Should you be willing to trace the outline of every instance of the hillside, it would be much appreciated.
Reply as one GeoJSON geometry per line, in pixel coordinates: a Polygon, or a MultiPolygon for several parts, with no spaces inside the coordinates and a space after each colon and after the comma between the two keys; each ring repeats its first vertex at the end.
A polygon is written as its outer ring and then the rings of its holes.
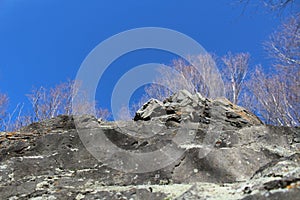
{"type": "Polygon", "coordinates": [[[198,93],[193,95],[183,90],[161,102],[154,99],[149,100],[136,114],[133,121],[103,122],[91,116],[63,116],[32,124],[15,132],[2,132],[0,136],[0,199],[78,199],[166,199],[248,199],[295,199],[300,196],[300,128],[280,127],[265,125],[253,114],[239,106],[234,105],[226,99],[211,100],[203,97],[198,93]]]}

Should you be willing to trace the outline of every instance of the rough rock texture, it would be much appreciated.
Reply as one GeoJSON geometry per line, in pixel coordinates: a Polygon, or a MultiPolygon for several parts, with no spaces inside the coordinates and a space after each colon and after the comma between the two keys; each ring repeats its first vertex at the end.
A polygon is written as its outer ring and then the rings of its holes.
{"type": "Polygon", "coordinates": [[[192,95],[186,91],[181,91],[162,102],[152,99],[137,112],[134,121],[122,122],[99,122],[92,116],[82,116],[76,119],[85,127],[85,132],[96,135],[101,132],[115,145],[127,151],[146,153],[161,149],[165,146],[171,144],[177,144],[176,148],[182,151],[182,155],[169,165],[157,170],[143,173],[134,172],[129,173],[111,168],[105,161],[101,162],[94,158],[84,145],[80,138],[72,117],[62,116],[42,122],[32,124],[16,132],[6,132],[0,133],[0,199],[129,199],[235,199],[253,200],[258,199],[297,199],[300,195],[300,128],[266,126],[254,115],[246,110],[231,103],[225,99],[212,100],[204,98],[199,94],[192,95]],[[190,135],[191,137],[183,137],[175,138],[177,134],[190,135]]]}

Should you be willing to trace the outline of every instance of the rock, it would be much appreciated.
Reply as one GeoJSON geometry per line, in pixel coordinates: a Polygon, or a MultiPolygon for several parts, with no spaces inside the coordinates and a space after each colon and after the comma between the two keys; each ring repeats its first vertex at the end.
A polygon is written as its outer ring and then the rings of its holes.
{"type": "Polygon", "coordinates": [[[165,122],[170,121],[174,121],[179,122],[185,120],[207,124],[211,123],[215,124],[219,122],[222,123],[226,122],[232,126],[239,128],[247,126],[258,125],[262,125],[262,123],[257,116],[248,111],[243,108],[233,104],[226,99],[220,99],[212,100],[203,98],[199,93],[192,95],[188,91],[184,90],[175,94],[168,98],[163,102],[161,102],[155,99],[150,100],[142,106],[142,108],[137,111],[134,120],[134,121],[155,119],[159,118],[165,122]]]}
{"type": "Polygon", "coordinates": [[[241,107],[234,105],[226,99],[219,99],[213,100],[204,98],[199,94],[191,94],[186,91],[181,91],[162,102],[152,99],[137,112],[134,121],[120,122],[105,122],[88,115],[82,116],[62,116],[29,125],[16,132],[8,132],[0,133],[0,193],[1,199],[284,199],[296,199],[300,192],[300,151],[299,146],[300,128],[278,127],[265,125],[253,114],[241,107]],[[101,159],[93,155],[93,151],[97,152],[101,159]],[[110,155],[106,159],[102,159],[104,155],[110,155]]]}
{"type": "Polygon", "coordinates": [[[165,110],[163,108],[162,110],[163,104],[159,100],[155,99],[151,99],[151,100],[147,102],[147,103],[143,105],[141,109],[137,111],[135,116],[134,119],[135,121],[140,120],[149,120],[154,117],[159,116],[160,116],[163,114],[165,114],[165,110]]]}

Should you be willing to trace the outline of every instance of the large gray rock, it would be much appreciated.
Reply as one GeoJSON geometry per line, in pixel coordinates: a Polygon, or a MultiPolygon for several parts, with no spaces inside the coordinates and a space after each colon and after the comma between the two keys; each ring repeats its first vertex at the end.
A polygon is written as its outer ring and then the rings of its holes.
{"type": "Polygon", "coordinates": [[[156,99],[152,99],[143,105],[142,108],[137,111],[134,120],[137,121],[142,120],[147,121],[151,119],[155,120],[159,119],[160,122],[163,119],[164,122],[171,121],[179,122],[184,121],[190,121],[198,123],[207,124],[213,124],[210,126],[215,126],[219,123],[239,128],[247,126],[258,125],[262,125],[262,123],[257,116],[248,111],[243,108],[233,104],[225,98],[216,99],[216,100],[207,99],[203,97],[198,93],[191,95],[187,90],[182,90],[162,102],[156,99]]]}
{"type": "MultiPolygon", "coordinates": [[[[135,117],[135,121],[123,122],[100,122],[92,116],[82,116],[78,117],[62,116],[27,126],[16,132],[0,132],[0,199],[296,199],[300,193],[300,128],[266,126],[254,115],[241,107],[234,105],[225,99],[212,100],[204,98],[199,94],[192,95],[186,91],[181,91],[162,102],[152,99],[139,110],[135,117]],[[135,171],[130,172],[120,169],[131,167],[128,161],[137,162],[134,157],[127,159],[124,154],[112,154],[111,160],[97,160],[90,151],[88,144],[92,144],[101,135],[106,137],[112,144],[126,152],[136,152],[146,156],[150,153],[162,150],[157,158],[143,160],[145,167],[157,166],[157,170],[141,172],[135,171]],[[166,155],[175,159],[160,169],[159,165],[164,162],[158,158],[169,159],[166,155]],[[85,141],[82,134],[91,135],[91,140],[85,141]],[[117,170],[111,163],[120,163],[117,170]],[[174,154],[167,153],[169,146],[174,154]]],[[[103,147],[91,146],[97,149],[103,147]]]]}

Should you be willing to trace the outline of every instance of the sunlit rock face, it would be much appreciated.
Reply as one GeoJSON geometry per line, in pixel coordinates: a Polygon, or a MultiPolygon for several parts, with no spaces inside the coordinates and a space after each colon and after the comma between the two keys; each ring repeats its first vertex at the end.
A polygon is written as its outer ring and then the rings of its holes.
{"type": "Polygon", "coordinates": [[[162,102],[152,99],[139,109],[132,121],[108,122],[101,122],[91,116],[62,116],[27,126],[16,132],[3,132],[0,136],[0,199],[287,199],[297,199],[300,195],[300,128],[277,127],[265,125],[253,114],[243,108],[233,104],[226,99],[208,99],[198,94],[192,94],[183,90],[166,99],[162,102]],[[105,138],[114,148],[103,145],[102,141],[96,142],[100,138],[105,138]],[[105,152],[117,148],[119,152],[105,152]],[[99,149],[97,156],[92,149],[99,149]],[[92,136],[84,138],[82,134],[92,136]]]}

